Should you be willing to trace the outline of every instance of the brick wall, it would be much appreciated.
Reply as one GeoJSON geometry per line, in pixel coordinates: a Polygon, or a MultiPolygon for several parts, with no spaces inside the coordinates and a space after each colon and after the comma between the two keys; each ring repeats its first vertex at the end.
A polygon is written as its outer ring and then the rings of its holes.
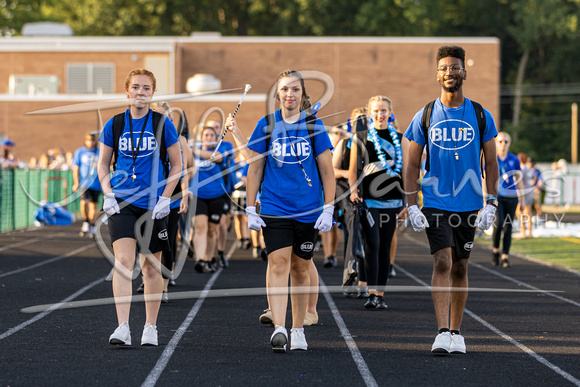
{"type": "MultiPolygon", "coordinates": [[[[223,88],[243,88],[246,83],[253,85],[249,95],[265,95],[270,89],[282,69],[315,70],[328,74],[333,80],[335,89],[331,101],[320,111],[319,116],[331,115],[323,121],[328,125],[346,121],[353,108],[364,105],[371,96],[381,94],[388,96],[391,100],[402,130],[407,127],[415,113],[430,100],[438,97],[440,90],[436,80],[435,53],[440,45],[453,43],[448,39],[398,40],[394,41],[352,40],[344,38],[345,42],[335,40],[282,39],[277,42],[273,39],[256,40],[240,38],[220,39],[209,42],[197,42],[193,39],[185,38],[176,43],[168,39],[168,45],[176,45],[175,91],[184,93],[187,79],[197,73],[211,73],[221,80],[223,88]]],[[[0,97],[0,132],[17,143],[16,151],[25,161],[44,152],[49,148],[61,147],[70,152],[83,145],[83,136],[86,131],[98,129],[97,112],[54,115],[25,115],[25,113],[45,108],[80,103],[74,100],[11,99],[0,97]]],[[[59,76],[64,91],[66,62],[115,62],[116,93],[123,93],[126,74],[133,68],[143,66],[144,57],[152,52],[57,52],[1,52],[4,65],[0,70],[0,90],[7,90],[9,74],[49,74],[59,76]]],[[[482,103],[494,116],[499,124],[499,42],[488,39],[483,42],[466,38],[458,42],[467,51],[467,79],[463,85],[466,96],[482,103]]],[[[206,109],[216,105],[228,113],[235,109],[239,95],[226,100],[175,100],[172,105],[181,107],[186,113],[192,127],[206,109]]],[[[257,120],[266,113],[265,99],[245,100],[237,116],[240,127],[249,136],[257,120]]],[[[323,83],[316,81],[307,81],[307,90],[315,103],[324,92],[323,83]]],[[[105,121],[123,108],[101,110],[105,121]]]]}

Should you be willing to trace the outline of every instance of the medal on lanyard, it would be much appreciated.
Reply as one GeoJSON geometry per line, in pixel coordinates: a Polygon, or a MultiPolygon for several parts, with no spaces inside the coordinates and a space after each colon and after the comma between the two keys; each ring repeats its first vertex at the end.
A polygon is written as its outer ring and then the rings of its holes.
{"type": "Polygon", "coordinates": [[[131,152],[133,161],[132,166],[132,173],[131,178],[133,183],[137,177],[136,172],[135,174],[136,161],[141,144],[143,136],[147,123],[149,117],[149,113],[148,111],[143,125],[141,131],[136,148],[134,145],[132,122],[131,113],[129,119],[130,126],[131,146],[131,152]]]}

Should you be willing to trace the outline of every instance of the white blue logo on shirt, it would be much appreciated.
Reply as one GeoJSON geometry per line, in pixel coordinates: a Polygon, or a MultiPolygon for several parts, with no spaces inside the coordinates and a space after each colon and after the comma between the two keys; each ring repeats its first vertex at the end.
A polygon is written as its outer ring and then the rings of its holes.
{"type": "MultiPolygon", "coordinates": [[[[145,131],[139,145],[138,153],[137,157],[146,157],[151,155],[155,151],[157,144],[155,137],[153,133],[149,131],[145,131]]],[[[119,140],[119,150],[124,156],[132,157],[132,153],[133,145],[130,139],[130,132],[124,132],[119,140]]],[[[137,139],[138,142],[138,136],[137,139]]]]}
{"type": "Polygon", "coordinates": [[[308,140],[301,137],[282,137],[275,139],[271,145],[271,155],[276,161],[288,164],[295,164],[299,162],[303,162],[310,157],[312,150],[310,143],[308,140]]]}
{"type": "Polygon", "coordinates": [[[469,145],[475,139],[475,132],[474,128],[464,121],[453,119],[441,121],[432,126],[429,131],[429,136],[433,145],[445,150],[452,150],[461,149],[469,145]]]}

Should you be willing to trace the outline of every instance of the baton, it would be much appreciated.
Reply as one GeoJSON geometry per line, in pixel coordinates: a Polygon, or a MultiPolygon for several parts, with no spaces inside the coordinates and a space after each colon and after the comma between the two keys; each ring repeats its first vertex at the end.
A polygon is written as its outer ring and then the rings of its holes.
{"type": "MultiPolygon", "coordinates": [[[[225,136],[227,133],[228,129],[224,124],[224,129],[218,140],[217,144],[210,158],[212,161],[215,160],[215,155],[225,136]]],[[[251,84],[246,84],[245,86],[245,90],[234,112],[232,116],[234,118],[244,98],[247,93],[251,88],[251,84]]]]}

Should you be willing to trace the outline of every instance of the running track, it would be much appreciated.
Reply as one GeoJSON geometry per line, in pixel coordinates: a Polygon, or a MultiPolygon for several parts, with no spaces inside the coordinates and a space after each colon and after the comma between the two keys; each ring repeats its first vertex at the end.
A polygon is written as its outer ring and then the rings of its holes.
{"type": "Polygon", "coordinates": [[[195,273],[192,260],[186,261],[175,287],[170,288],[171,303],[162,305],[158,322],[160,347],[139,347],[144,317],[144,303],[133,303],[131,321],[133,347],[121,348],[108,345],[108,337],[116,326],[115,308],[110,302],[112,284],[103,281],[111,267],[92,240],[78,237],[76,225],[72,227],[46,228],[0,234],[0,386],[85,385],[128,386],[291,386],[296,385],[347,386],[580,386],[580,274],[514,257],[510,269],[491,268],[488,250],[475,246],[470,265],[470,293],[462,327],[468,350],[466,355],[432,356],[429,350],[437,331],[429,290],[431,267],[425,236],[408,229],[400,232],[397,260],[397,277],[389,281],[388,310],[364,310],[362,300],[345,298],[339,291],[343,270],[322,268],[322,252],[315,257],[322,278],[318,308],[320,324],[305,329],[309,351],[273,354],[268,341],[273,328],[259,324],[258,317],[267,305],[264,290],[265,262],[252,258],[250,252],[230,249],[231,267],[212,274],[195,273]]]}

